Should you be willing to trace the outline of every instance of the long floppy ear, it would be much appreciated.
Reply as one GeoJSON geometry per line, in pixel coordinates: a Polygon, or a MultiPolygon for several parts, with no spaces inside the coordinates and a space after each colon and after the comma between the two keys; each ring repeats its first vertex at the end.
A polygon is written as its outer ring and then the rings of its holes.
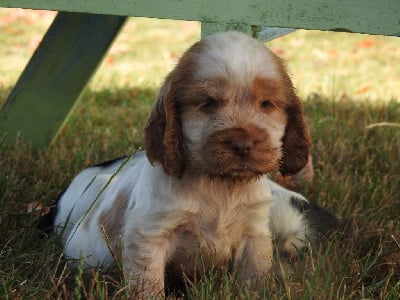
{"type": "Polygon", "coordinates": [[[177,104],[171,92],[172,79],[172,73],[166,79],[160,90],[155,104],[153,108],[144,130],[144,140],[143,140],[147,156],[151,164],[161,164],[166,174],[179,178],[182,177],[185,168],[184,159],[184,150],[182,138],[181,127],[178,111],[177,104]]]}
{"type": "Polygon", "coordinates": [[[300,171],[307,163],[311,145],[311,139],[304,120],[302,106],[297,96],[296,96],[289,77],[287,77],[290,87],[287,91],[287,96],[291,102],[286,109],[287,119],[287,124],[285,129],[285,133],[282,139],[282,150],[283,154],[279,168],[282,176],[293,175],[300,171]]]}

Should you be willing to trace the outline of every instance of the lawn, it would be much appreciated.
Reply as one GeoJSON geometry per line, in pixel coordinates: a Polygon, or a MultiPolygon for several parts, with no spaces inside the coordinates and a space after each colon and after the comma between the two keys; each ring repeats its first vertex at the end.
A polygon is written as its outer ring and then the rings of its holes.
{"type": "MultiPolygon", "coordinates": [[[[400,290],[400,38],[302,30],[266,44],[276,53],[285,59],[298,92],[303,101],[305,112],[310,121],[316,175],[312,183],[303,185],[297,188],[310,199],[335,213],[341,221],[341,227],[321,249],[309,248],[279,280],[273,276],[266,282],[265,292],[258,296],[268,299],[398,299],[400,290]]],[[[45,240],[35,228],[36,215],[27,211],[30,203],[50,204],[79,170],[86,166],[123,154],[130,153],[141,146],[141,132],[161,82],[185,49],[199,38],[200,28],[199,23],[137,18],[131,18],[107,55],[57,140],[47,149],[34,153],[29,145],[18,142],[7,146],[0,135],[0,299],[80,299],[120,299],[127,295],[120,272],[105,273],[96,271],[84,276],[79,269],[69,268],[62,256],[57,239],[53,236],[45,240]]],[[[54,17],[54,13],[0,8],[0,105],[4,102],[23,68],[40,41],[42,35],[54,17]]],[[[212,274],[188,287],[188,299],[254,299],[255,293],[244,286],[240,286],[227,274],[212,274]]]]}

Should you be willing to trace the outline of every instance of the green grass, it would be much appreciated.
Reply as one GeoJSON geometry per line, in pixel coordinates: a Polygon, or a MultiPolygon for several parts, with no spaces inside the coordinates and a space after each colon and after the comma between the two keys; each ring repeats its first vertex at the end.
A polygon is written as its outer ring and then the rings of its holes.
{"type": "MultiPolygon", "coordinates": [[[[400,69],[396,66],[400,60],[400,39],[341,33],[326,33],[314,31],[300,31],[267,44],[286,59],[311,125],[316,176],[311,184],[301,186],[299,190],[309,198],[334,212],[342,219],[343,227],[332,238],[324,249],[310,249],[280,278],[272,275],[261,298],[274,299],[398,299],[400,290],[400,128],[393,125],[400,124],[400,69]],[[385,122],[387,126],[371,126],[385,122]]],[[[33,154],[29,146],[18,142],[8,146],[0,139],[0,280],[0,299],[43,299],[47,298],[104,299],[126,297],[126,292],[120,272],[81,274],[80,269],[70,269],[63,258],[57,238],[42,240],[34,227],[36,216],[27,212],[27,204],[37,200],[45,205],[52,202],[78,171],[88,165],[123,154],[132,152],[141,145],[141,131],[160,83],[182,52],[199,37],[199,25],[195,23],[140,19],[131,19],[106,58],[56,142],[47,149],[33,154]]],[[[0,9],[0,103],[4,102],[12,86],[33,50],[31,45],[45,30],[53,15],[0,9]]],[[[254,291],[239,285],[230,274],[209,274],[188,288],[190,299],[254,299],[254,291]]]]}

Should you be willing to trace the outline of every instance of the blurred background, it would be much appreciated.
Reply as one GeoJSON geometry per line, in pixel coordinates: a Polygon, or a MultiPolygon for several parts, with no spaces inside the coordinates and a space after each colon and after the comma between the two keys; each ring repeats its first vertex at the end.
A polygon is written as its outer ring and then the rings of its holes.
{"type": "MultiPolygon", "coordinates": [[[[304,99],[314,92],[333,99],[345,97],[362,100],[386,101],[400,98],[400,38],[357,34],[299,30],[294,33],[267,43],[274,52],[285,59],[299,94],[304,99]]],[[[165,76],[186,49],[200,37],[200,23],[194,22],[139,18],[130,18],[105,58],[89,88],[97,91],[107,88],[124,88],[128,87],[157,88],[165,76]]],[[[0,87],[3,95],[14,84],[23,68],[41,40],[43,35],[55,16],[55,12],[17,9],[0,9],[0,87]]]]}

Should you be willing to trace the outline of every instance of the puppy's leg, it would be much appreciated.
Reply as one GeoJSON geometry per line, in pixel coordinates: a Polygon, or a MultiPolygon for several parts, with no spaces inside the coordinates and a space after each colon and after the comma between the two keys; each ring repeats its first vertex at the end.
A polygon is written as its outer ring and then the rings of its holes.
{"type": "Polygon", "coordinates": [[[238,270],[238,277],[240,280],[245,282],[250,281],[252,286],[259,290],[263,289],[265,278],[270,270],[272,265],[272,256],[273,252],[272,241],[270,237],[264,235],[262,236],[250,236],[242,242],[238,250],[235,261],[235,265],[238,270]]]}
{"type": "Polygon", "coordinates": [[[247,208],[247,213],[246,224],[244,224],[245,232],[243,239],[237,250],[235,257],[235,267],[238,272],[238,278],[243,281],[250,281],[253,286],[258,289],[262,289],[264,285],[265,277],[271,269],[273,252],[272,240],[268,225],[269,209],[271,203],[266,201],[255,204],[251,207],[247,208]]]}
{"type": "Polygon", "coordinates": [[[124,246],[123,257],[125,276],[130,286],[131,295],[133,299],[162,298],[164,297],[164,282],[165,268],[170,248],[170,241],[165,237],[151,237],[137,236],[124,246]]]}

